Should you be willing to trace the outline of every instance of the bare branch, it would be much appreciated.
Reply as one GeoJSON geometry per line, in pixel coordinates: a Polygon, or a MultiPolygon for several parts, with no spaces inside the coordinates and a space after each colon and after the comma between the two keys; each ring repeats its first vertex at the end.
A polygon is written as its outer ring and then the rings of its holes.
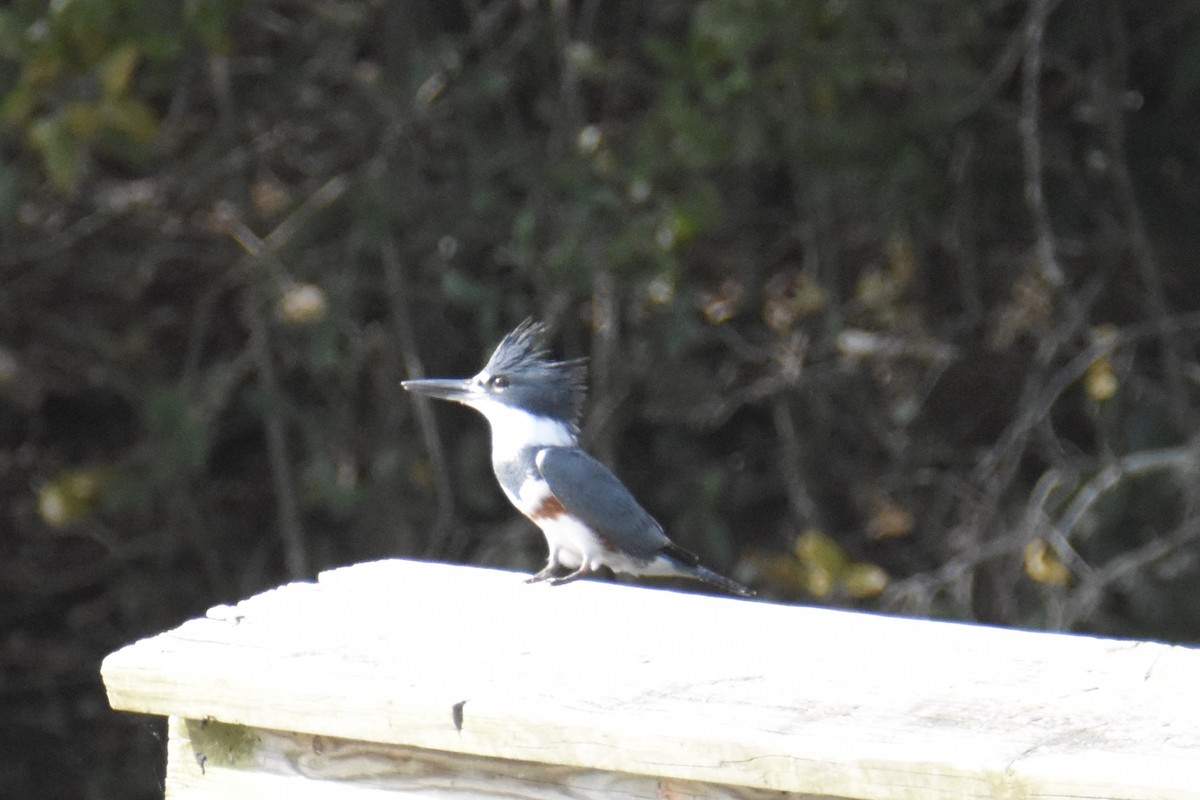
{"type": "MultiPolygon", "coordinates": [[[[381,255],[393,336],[399,347],[406,374],[411,378],[424,378],[426,373],[416,342],[408,302],[408,289],[404,266],[394,240],[387,236],[381,244],[381,255]]],[[[443,553],[447,537],[454,526],[455,504],[445,456],[436,420],[427,398],[413,395],[414,405],[418,425],[433,473],[436,502],[435,535],[426,543],[426,553],[432,555],[443,553]]]]}
{"type": "Polygon", "coordinates": [[[813,500],[807,489],[803,475],[800,445],[789,402],[782,394],[778,394],[772,399],[771,408],[775,431],[779,435],[782,461],[781,470],[790,509],[798,525],[820,525],[820,516],[817,505],[813,500]]]}
{"type": "Polygon", "coordinates": [[[1034,219],[1038,264],[1044,276],[1051,286],[1060,287],[1065,284],[1065,276],[1057,259],[1057,247],[1044,196],[1043,161],[1040,127],[1041,99],[1040,84],[1043,60],[1043,41],[1047,20],[1057,0],[1032,0],[1024,31],[1025,55],[1022,76],[1021,111],[1018,129],[1021,141],[1025,176],[1025,200],[1034,219]]]}
{"type": "Polygon", "coordinates": [[[271,476],[278,505],[280,531],[285,565],[291,578],[302,578],[311,575],[305,536],[299,511],[283,419],[274,409],[282,403],[283,394],[276,375],[271,350],[269,328],[261,304],[256,301],[257,292],[251,291],[243,305],[243,315],[251,333],[250,342],[259,381],[269,406],[263,417],[271,476]]]}

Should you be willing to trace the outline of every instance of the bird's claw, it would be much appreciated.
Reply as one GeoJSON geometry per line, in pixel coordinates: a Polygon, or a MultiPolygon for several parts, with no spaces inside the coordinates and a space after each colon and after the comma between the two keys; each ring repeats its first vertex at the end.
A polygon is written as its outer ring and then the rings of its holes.
{"type": "Polygon", "coordinates": [[[584,567],[580,568],[566,575],[549,579],[550,585],[555,586],[565,584],[590,575],[593,571],[584,567]]]}
{"type": "Polygon", "coordinates": [[[540,571],[526,579],[527,584],[537,583],[547,581],[553,582],[556,573],[560,567],[555,563],[550,563],[540,571]]]}

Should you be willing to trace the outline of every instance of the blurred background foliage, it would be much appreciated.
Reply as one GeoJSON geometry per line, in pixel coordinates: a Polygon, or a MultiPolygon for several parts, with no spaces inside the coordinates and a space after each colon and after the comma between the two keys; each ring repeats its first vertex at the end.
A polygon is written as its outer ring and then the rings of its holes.
{"type": "Polygon", "coordinates": [[[218,604],[335,565],[398,555],[534,569],[545,556],[539,533],[510,509],[490,476],[486,425],[463,409],[419,407],[397,390],[403,377],[472,375],[501,335],[527,314],[550,321],[561,356],[590,356],[591,390],[585,437],[682,544],[773,598],[1032,627],[1200,641],[1197,462],[1200,200],[1200,12],[1190,0],[1071,2],[1067,0],[658,0],[321,0],[17,0],[0,9],[0,704],[0,795],[152,798],[159,791],[160,729],[108,712],[96,670],[104,653],[218,604]]]}

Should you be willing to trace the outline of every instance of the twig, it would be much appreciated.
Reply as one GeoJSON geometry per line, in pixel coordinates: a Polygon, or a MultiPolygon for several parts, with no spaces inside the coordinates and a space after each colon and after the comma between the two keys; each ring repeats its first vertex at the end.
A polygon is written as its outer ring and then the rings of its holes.
{"type": "Polygon", "coordinates": [[[259,260],[277,254],[280,249],[292,239],[302,226],[316,214],[340,198],[348,188],[349,183],[345,175],[336,175],[321,186],[264,238],[259,238],[247,227],[237,219],[232,219],[232,234],[237,242],[251,255],[259,260]]]}
{"type": "Polygon", "coordinates": [[[907,613],[928,613],[934,595],[943,588],[969,580],[976,569],[984,563],[1003,556],[1015,556],[1022,551],[1024,543],[1013,537],[1002,537],[975,546],[946,562],[935,570],[915,575],[893,583],[886,588],[882,596],[882,606],[907,613]]]}
{"type": "MultiPolygon", "coordinates": [[[[1193,333],[1200,329],[1200,313],[1195,312],[1128,326],[1117,333],[1094,342],[1051,375],[1040,390],[1021,403],[1021,411],[991,450],[972,472],[972,484],[985,486],[984,513],[991,517],[996,512],[995,501],[1011,481],[1031,433],[1046,417],[1063,392],[1084,374],[1094,360],[1116,350],[1159,335],[1161,329],[1176,335],[1193,333]]],[[[1196,443],[1189,446],[1128,455],[1112,468],[1101,472],[1074,500],[1047,535],[1060,555],[1069,556],[1077,573],[1090,582],[1092,575],[1104,570],[1093,570],[1075,552],[1067,539],[1080,518],[1103,492],[1124,474],[1162,468],[1183,468],[1197,462],[1196,443]]],[[[926,599],[931,592],[958,581],[982,564],[995,558],[1019,554],[1030,535],[1002,536],[974,547],[931,573],[914,576],[889,588],[884,600],[893,604],[920,598],[926,599]]],[[[1044,503],[1063,479],[1059,471],[1053,470],[1043,476],[1032,493],[1022,530],[1027,532],[1045,527],[1044,503]]],[[[986,520],[971,520],[974,528],[989,524],[986,520]]]]}
{"type": "Polygon", "coordinates": [[[180,372],[180,382],[185,392],[189,393],[196,384],[213,310],[217,302],[238,278],[236,272],[225,271],[221,274],[218,279],[204,289],[197,298],[193,306],[184,355],[180,372]]]}
{"type": "Polygon", "coordinates": [[[956,125],[980,110],[1002,89],[1016,70],[1027,50],[1027,31],[1021,31],[1010,39],[987,75],[962,99],[951,106],[947,114],[947,125],[956,125]]]}
{"type": "Polygon", "coordinates": [[[727,396],[715,393],[713,397],[688,408],[680,408],[677,404],[668,410],[652,408],[643,412],[646,419],[656,422],[682,423],[704,430],[713,430],[719,427],[743,407],[769,398],[795,384],[777,372],[771,372],[727,396]]]}
{"type": "Polygon", "coordinates": [[[1193,548],[1200,539],[1200,517],[1191,517],[1182,524],[1169,536],[1155,538],[1143,545],[1113,558],[1100,568],[1088,579],[1081,582],[1059,613],[1059,627],[1070,628],[1075,626],[1093,612],[1111,586],[1179,552],[1193,548]]]}
{"type": "Polygon", "coordinates": [[[597,457],[610,465],[613,460],[613,443],[616,432],[611,425],[620,399],[618,390],[614,383],[613,367],[619,350],[619,304],[617,284],[612,268],[605,256],[599,242],[593,239],[589,245],[589,255],[593,266],[592,315],[592,356],[590,360],[592,397],[591,412],[589,416],[589,440],[597,457]]]}
{"type": "MultiPolygon", "coordinates": [[[[250,346],[259,380],[268,403],[268,412],[263,416],[271,476],[279,509],[279,525],[286,569],[292,578],[301,578],[309,575],[309,562],[304,531],[298,506],[283,420],[277,412],[283,396],[274,368],[269,328],[262,306],[260,281],[251,280],[242,308],[244,320],[250,330],[250,346]]],[[[241,266],[245,268],[252,264],[263,267],[281,284],[289,281],[274,257],[308,219],[341,196],[349,185],[346,177],[338,175],[329,180],[284,220],[264,239],[259,238],[236,218],[231,220],[231,233],[248,253],[241,266]]]]}
{"type": "Polygon", "coordinates": [[[1065,276],[1057,259],[1055,239],[1044,196],[1043,161],[1040,128],[1041,101],[1040,82],[1042,71],[1044,33],[1048,17],[1056,4],[1054,0],[1032,0],[1024,31],[1025,53],[1022,77],[1021,109],[1018,130],[1021,139],[1025,178],[1025,198],[1034,220],[1038,261],[1043,275],[1052,287],[1061,287],[1065,282],[1065,276]]]}
{"type": "Polygon", "coordinates": [[[295,579],[307,577],[310,573],[304,532],[294,489],[291,461],[288,455],[284,423],[278,407],[282,394],[274,369],[267,323],[257,298],[258,293],[251,288],[243,307],[243,316],[251,331],[250,343],[259,380],[268,402],[266,412],[263,416],[271,475],[279,510],[279,522],[285,565],[290,576],[295,579]]]}
{"type": "Polygon", "coordinates": [[[790,509],[799,525],[821,525],[817,504],[812,499],[805,486],[802,467],[801,451],[795,426],[787,399],[781,394],[776,394],[772,400],[771,407],[774,427],[780,439],[783,478],[790,509]]]}
{"type": "Polygon", "coordinates": [[[997,474],[1005,476],[1013,469],[1031,432],[1047,416],[1060,395],[1073,383],[1081,377],[1096,359],[1106,356],[1121,346],[1128,346],[1165,333],[1173,335],[1200,330],[1200,311],[1128,326],[1114,335],[1098,339],[1054,373],[1034,399],[1021,403],[1021,411],[1005,431],[998,442],[979,463],[973,472],[976,483],[984,483],[989,476],[997,474]]]}
{"type": "Polygon", "coordinates": [[[10,268],[26,266],[30,267],[26,275],[42,277],[40,270],[44,270],[46,262],[54,256],[66,253],[74,246],[101,230],[116,219],[114,214],[95,212],[80,218],[62,230],[48,237],[34,239],[23,247],[13,249],[5,248],[8,252],[0,253],[0,268],[5,272],[0,274],[10,292],[13,288],[12,282],[20,277],[15,270],[9,272],[10,268]]]}
{"type": "MultiPolygon", "coordinates": [[[[1124,31],[1119,24],[1112,24],[1112,38],[1119,63],[1116,68],[1122,73],[1117,79],[1120,85],[1114,87],[1112,79],[1104,82],[1105,96],[1098,98],[1097,105],[1104,110],[1106,147],[1117,198],[1127,223],[1132,257],[1146,291],[1145,305],[1149,318],[1159,326],[1159,346],[1163,373],[1168,389],[1168,405],[1175,424],[1181,430],[1191,429],[1191,418],[1184,378],[1183,359],[1175,342],[1165,327],[1170,314],[1163,285],[1161,266],[1147,230],[1132,178],[1124,156],[1125,138],[1123,87],[1126,82],[1124,74],[1128,57],[1124,31]]],[[[1110,3],[1110,20],[1115,15],[1110,3]]]]}
{"type": "MultiPolygon", "coordinates": [[[[445,540],[454,526],[455,503],[445,456],[435,417],[426,397],[413,395],[414,407],[424,446],[433,471],[436,508],[435,534],[426,543],[426,553],[430,555],[444,554],[445,540]]],[[[424,378],[426,373],[415,339],[408,303],[408,290],[404,267],[393,239],[387,236],[381,243],[381,256],[393,335],[398,344],[405,371],[410,378],[424,378]]]]}
{"type": "Polygon", "coordinates": [[[977,483],[985,484],[992,480],[997,480],[1000,487],[1006,486],[1014,470],[1031,432],[1046,417],[1061,394],[1073,383],[1081,377],[1095,360],[1111,352],[1116,346],[1116,338],[1106,338],[1087,347],[1054,373],[1035,396],[1022,401],[1019,413],[1003,434],[998,442],[980,462],[974,470],[974,476],[977,483]]]}
{"type": "Polygon", "coordinates": [[[1102,495],[1125,478],[1163,469],[1184,470],[1196,468],[1196,449],[1191,446],[1186,446],[1131,453],[1104,468],[1081,487],[1059,519],[1056,526],[1063,536],[1070,539],[1078,523],[1102,495]]]}

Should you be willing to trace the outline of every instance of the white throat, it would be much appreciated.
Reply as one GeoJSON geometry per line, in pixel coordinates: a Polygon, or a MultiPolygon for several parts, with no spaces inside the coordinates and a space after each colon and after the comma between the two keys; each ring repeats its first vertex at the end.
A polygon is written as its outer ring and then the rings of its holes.
{"type": "Polygon", "coordinates": [[[537,415],[496,402],[485,402],[472,406],[486,417],[491,427],[493,459],[497,463],[515,459],[520,450],[526,447],[578,446],[578,439],[569,426],[559,420],[537,415]]]}

